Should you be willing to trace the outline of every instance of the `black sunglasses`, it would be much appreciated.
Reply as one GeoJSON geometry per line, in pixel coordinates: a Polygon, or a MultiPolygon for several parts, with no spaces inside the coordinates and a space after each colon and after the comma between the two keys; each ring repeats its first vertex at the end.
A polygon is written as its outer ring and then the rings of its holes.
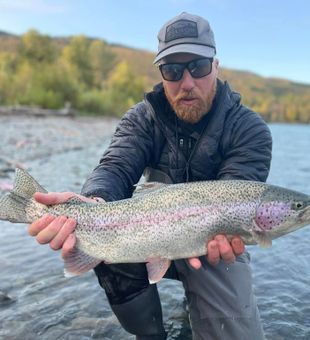
{"type": "Polygon", "coordinates": [[[211,73],[212,69],[213,58],[201,58],[185,63],[169,63],[158,65],[163,78],[168,81],[175,81],[173,82],[179,81],[182,77],[185,69],[187,69],[193,78],[201,78],[211,73]]]}

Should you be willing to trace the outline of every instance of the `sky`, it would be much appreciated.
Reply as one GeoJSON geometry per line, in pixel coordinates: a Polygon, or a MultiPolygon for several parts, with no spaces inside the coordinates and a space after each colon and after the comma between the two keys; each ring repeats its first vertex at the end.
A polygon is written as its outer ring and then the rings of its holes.
{"type": "Polygon", "coordinates": [[[184,11],[202,16],[209,21],[214,32],[217,48],[217,56],[222,66],[228,68],[253,72],[262,76],[288,79],[297,82],[310,84],[310,1],[305,0],[166,0],[63,0],[0,0],[0,30],[16,34],[22,34],[31,29],[37,29],[40,33],[52,36],[69,36],[82,34],[89,37],[104,39],[108,42],[156,52],[157,48],[157,34],[162,25],[167,21],[184,11]]]}

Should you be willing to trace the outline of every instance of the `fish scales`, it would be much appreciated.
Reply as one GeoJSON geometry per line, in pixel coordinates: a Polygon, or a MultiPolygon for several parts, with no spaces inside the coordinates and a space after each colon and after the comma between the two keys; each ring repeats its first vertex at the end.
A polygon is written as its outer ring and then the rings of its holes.
{"type": "Polygon", "coordinates": [[[218,181],[205,181],[170,185],[148,184],[149,190],[138,190],[133,198],[104,203],[86,203],[76,198],[70,199],[67,203],[50,206],[45,206],[36,202],[32,197],[35,191],[46,192],[29,174],[17,168],[14,190],[0,200],[0,219],[9,220],[13,222],[30,223],[46,213],[68,216],[77,220],[76,236],[77,244],[68,257],[64,259],[67,270],[72,273],[77,274],[87,271],[102,261],[108,263],[147,262],[149,271],[156,280],[162,276],[169,266],[170,260],[199,256],[206,253],[206,242],[217,234],[238,235],[248,244],[270,245],[272,239],[276,238],[310,223],[310,196],[305,194],[259,182],[238,180],[218,181]]]}
{"type": "MultiPolygon", "coordinates": [[[[220,186],[212,182],[203,183],[197,182],[189,186],[185,184],[175,185],[172,190],[167,187],[162,188],[140,197],[101,205],[80,204],[76,208],[70,207],[63,209],[63,205],[51,210],[50,213],[63,214],[77,219],[79,223],[76,232],[79,239],[81,248],[90,255],[98,255],[109,263],[129,261],[134,262],[143,262],[146,258],[159,256],[172,259],[195,256],[205,252],[205,240],[209,239],[217,233],[235,234],[238,227],[241,233],[240,225],[248,225],[249,217],[253,215],[258,199],[265,187],[263,183],[256,183],[251,186],[245,186],[238,197],[231,183],[222,182],[220,186]],[[245,195],[252,202],[244,204],[245,195]],[[191,206],[187,207],[189,201],[191,206]]],[[[236,182],[235,185],[244,185],[236,182]]]]}

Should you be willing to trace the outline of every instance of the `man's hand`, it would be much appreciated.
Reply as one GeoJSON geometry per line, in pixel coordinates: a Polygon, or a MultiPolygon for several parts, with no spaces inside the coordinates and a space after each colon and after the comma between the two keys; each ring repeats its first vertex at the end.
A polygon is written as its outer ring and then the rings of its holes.
{"type": "MultiPolygon", "coordinates": [[[[241,255],[245,249],[243,241],[240,237],[236,236],[232,238],[230,243],[225,236],[220,234],[216,236],[213,240],[209,241],[207,245],[207,259],[210,264],[215,265],[222,259],[227,263],[233,263],[237,256],[241,255]]],[[[198,269],[202,266],[199,258],[190,258],[189,261],[190,264],[193,268],[198,269]]]]}
{"type": "MultiPolygon", "coordinates": [[[[76,242],[76,238],[74,232],[77,223],[74,219],[63,216],[55,216],[47,214],[32,223],[28,228],[28,233],[32,236],[36,236],[36,240],[41,244],[49,244],[52,249],[57,250],[62,249],[62,257],[66,256],[73,248],[76,242]]],[[[42,193],[38,192],[34,194],[35,201],[47,205],[51,205],[63,203],[73,197],[77,197],[86,202],[97,202],[97,200],[79,195],[72,192],[54,193],[42,193]]]]}

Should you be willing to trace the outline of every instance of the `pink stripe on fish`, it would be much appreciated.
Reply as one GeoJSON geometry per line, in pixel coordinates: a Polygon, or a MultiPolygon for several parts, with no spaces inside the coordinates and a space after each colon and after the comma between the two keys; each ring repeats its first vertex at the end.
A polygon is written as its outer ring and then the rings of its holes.
{"type": "Polygon", "coordinates": [[[127,228],[133,227],[143,222],[144,225],[154,225],[154,223],[159,223],[163,221],[172,222],[176,222],[182,219],[187,218],[191,216],[197,216],[202,214],[206,214],[210,215],[219,214],[220,212],[220,206],[218,206],[218,209],[214,206],[210,207],[184,207],[184,209],[175,211],[174,213],[168,212],[157,213],[153,214],[149,213],[149,214],[145,216],[140,218],[135,218],[131,217],[130,219],[125,217],[123,221],[117,216],[117,222],[113,221],[113,217],[109,220],[103,220],[97,221],[98,225],[102,227],[115,228],[113,227],[120,228],[124,227],[127,228]],[[147,220],[145,217],[147,216],[147,220]]]}

